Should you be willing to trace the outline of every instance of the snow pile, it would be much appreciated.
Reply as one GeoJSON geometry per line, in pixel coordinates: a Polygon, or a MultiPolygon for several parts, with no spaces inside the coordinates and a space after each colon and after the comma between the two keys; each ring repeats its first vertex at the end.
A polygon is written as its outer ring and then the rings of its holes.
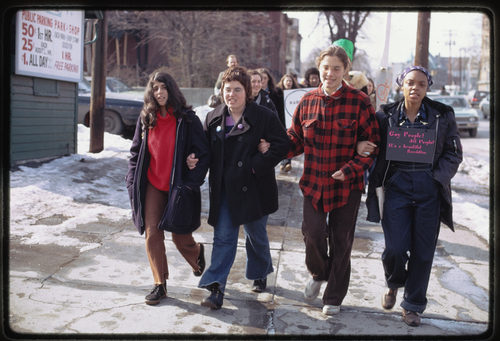
{"type": "Polygon", "coordinates": [[[462,172],[466,174],[475,182],[481,185],[489,186],[489,182],[490,164],[482,160],[478,160],[472,157],[464,156],[463,160],[459,167],[458,172],[462,172]]]}

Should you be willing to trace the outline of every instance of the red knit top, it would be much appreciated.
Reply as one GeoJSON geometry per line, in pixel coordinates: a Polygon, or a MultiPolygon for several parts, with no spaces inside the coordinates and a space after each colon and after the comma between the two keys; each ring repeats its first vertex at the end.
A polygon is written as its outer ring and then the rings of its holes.
{"type": "Polygon", "coordinates": [[[151,157],[150,163],[147,175],[150,183],[159,190],[164,191],[169,191],[170,180],[173,162],[175,146],[176,124],[176,118],[171,114],[172,108],[168,108],[166,116],[162,117],[159,112],[157,115],[157,125],[149,131],[148,147],[151,157]]]}

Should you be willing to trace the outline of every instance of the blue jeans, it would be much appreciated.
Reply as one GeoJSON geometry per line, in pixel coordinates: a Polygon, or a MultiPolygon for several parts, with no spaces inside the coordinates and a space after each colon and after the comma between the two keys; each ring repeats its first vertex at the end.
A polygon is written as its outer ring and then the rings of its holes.
{"type": "MultiPolygon", "coordinates": [[[[221,291],[224,293],[228,275],[235,259],[237,248],[239,230],[240,226],[233,226],[227,202],[227,197],[223,190],[221,197],[219,216],[218,221],[214,229],[214,237],[213,248],[211,256],[211,263],[202,276],[198,287],[204,288],[214,283],[218,283],[221,291]]],[[[268,274],[273,272],[272,261],[266,227],[268,214],[260,219],[251,223],[243,224],[245,233],[245,243],[247,256],[246,261],[245,277],[250,280],[256,280],[266,278],[268,274]]]]}
{"type": "Polygon", "coordinates": [[[440,205],[439,184],[433,177],[431,170],[408,171],[402,170],[388,172],[388,181],[385,188],[385,198],[382,223],[386,247],[382,255],[385,277],[388,287],[394,289],[404,286],[404,296],[401,308],[421,313],[425,310],[427,302],[426,293],[430,276],[434,254],[439,233],[440,221],[440,205]]]}

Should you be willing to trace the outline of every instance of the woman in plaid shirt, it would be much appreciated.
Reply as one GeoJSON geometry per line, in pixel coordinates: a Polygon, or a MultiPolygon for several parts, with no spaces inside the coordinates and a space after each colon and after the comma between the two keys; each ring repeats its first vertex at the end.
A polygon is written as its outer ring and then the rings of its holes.
{"type": "Polygon", "coordinates": [[[311,301],[318,296],[322,282],[327,282],[323,297],[323,313],[329,315],[337,314],[340,310],[340,306],[347,292],[350,278],[350,258],[358,210],[364,189],[363,174],[372,164],[378,153],[378,147],[371,153],[360,155],[356,152],[356,142],[367,141],[377,144],[380,140],[378,124],[369,97],[346,84],[342,77],[350,65],[350,61],[344,49],[338,46],[330,46],[321,52],[316,61],[322,83],[320,87],[305,94],[296,109],[288,133],[291,143],[288,158],[304,153],[304,170],[299,184],[304,196],[302,231],[306,248],[306,265],[312,277],[304,292],[306,300],[311,301]]]}

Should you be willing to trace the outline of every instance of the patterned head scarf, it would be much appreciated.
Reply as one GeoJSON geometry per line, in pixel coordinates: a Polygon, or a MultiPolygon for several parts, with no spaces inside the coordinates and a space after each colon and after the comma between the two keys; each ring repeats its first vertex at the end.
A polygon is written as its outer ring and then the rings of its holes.
{"type": "Polygon", "coordinates": [[[428,70],[423,67],[419,66],[411,66],[404,69],[401,74],[397,77],[396,82],[400,87],[403,87],[403,83],[404,79],[408,73],[409,73],[416,70],[423,72],[427,77],[428,83],[428,90],[433,83],[432,78],[428,70]]]}

